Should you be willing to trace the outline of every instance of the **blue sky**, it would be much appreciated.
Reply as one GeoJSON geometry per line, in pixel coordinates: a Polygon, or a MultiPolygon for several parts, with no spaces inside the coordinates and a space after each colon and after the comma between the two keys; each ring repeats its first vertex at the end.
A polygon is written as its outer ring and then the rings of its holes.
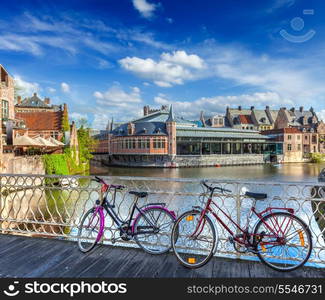
{"type": "Polygon", "coordinates": [[[68,103],[71,118],[87,117],[94,128],[104,128],[108,119],[123,121],[140,116],[144,105],[159,106],[165,104],[173,104],[177,112],[187,118],[196,119],[202,109],[208,114],[225,112],[226,106],[243,106],[261,108],[268,104],[273,107],[312,106],[325,120],[325,44],[323,16],[325,12],[325,1],[281,0],[250,1],[228,0],[220,1],[196,0],[159,1],[149,0],[35,1],[13,0],[1,3],[0,18],[0,61],[24,89],[24,96],[30,95],[35,91],[43,97],[51,97],[53,104],[68,103]]]}

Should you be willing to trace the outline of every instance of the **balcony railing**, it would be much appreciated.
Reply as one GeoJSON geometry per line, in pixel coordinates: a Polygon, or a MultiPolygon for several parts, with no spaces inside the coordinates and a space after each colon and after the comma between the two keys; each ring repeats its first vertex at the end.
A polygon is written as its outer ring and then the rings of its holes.
{"type": "MultiPolygon", "coordinates": [[[[99,184],[90,180],[92,177],[74,176],[45,176],[4,174],[0,176],[0,233],[24,234],[32,236],[57,237],[75,240],[77,233],[77,229],[81,216],[94,205],[95,200],[102,197],[99,184]]],[[[243,225],[246,224],[246,218],[253,200],[243,196],[243,190],[267,193],[268,199],[257,202],[257,210],[261,211],[270,206],[291,208],[295,209],[295,214],[302,218],[311,229],[313,240],[313,250],[309,263],[325,267],[325,183],[287,182],[267,182],[233,181],[227,180],[219,181],[210,181],[233,192],[229,195],[216,195],[216,202],[235,220],[243,225]]],[[[139,200],[139,206],[152,202],[163,202],[178,215],[196,205],[203,207],[207,197],[206,192],[200,184],[200,179],[151,178],[141,177],[105,177],[108,182],[128,186],[125,190],[118,192],[115,208],[125,221],[130,214],[130,208],[135,198],[127,192],[131,190],[149,191],[149,196],[139,200]]],[[[237,253],[228,241],[228,232],[218,225],[216,225],[220,239],[216,255],[232,257],[251,258],[250,254],[243,254],[237,253]]],[[[105,227],[104,243],[111,243],[112,238],[119,238],[119,230],[113,224],[111,218],[107,217],[105,227]]],[[[133,242],[117,242],[118,246],[134,246],[133,242]]],[[[108,199],[112,202],[112,194],[108,194],[108,199]]],[[[224,220],[227,226],[231,226],[228,220],[224,220]]]]}

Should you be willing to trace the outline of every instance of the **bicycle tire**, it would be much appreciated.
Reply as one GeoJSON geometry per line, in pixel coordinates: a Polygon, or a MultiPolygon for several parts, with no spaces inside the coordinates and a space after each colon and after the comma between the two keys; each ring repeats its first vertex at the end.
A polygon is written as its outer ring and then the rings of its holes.
{"type": "MultiPolygon", "coordinates": [[[[147,253],[156,255],[159,254],[163,254],[169,252],[171,248],[171,233],[175,219],[174,215],[165,209],[161,207],[149,207],[142,210],[141,214],[137,217],[133,224],[134,228],[134,239],[141,249],[142,248],[147,253]],[[163,220],[164,216],[167,218],[166,222],[166,227],[167,231],[159,235],[159,232],[150,234],[147,235],[148,239],[146,241],[141,239],[142,235],[140,230],[140,226],[148,226],[148,219],[154,222],[154,216],[157,211],[158,213],[158,217],[156,221],[163,220]],[[161,246],[162,239],[165,244],[161,246]]],[[[158,224],[158,228],[165,224],[158,224]]]]}
{"type": "MultiPolygon", "coordinates": [[[[191,252],[185,252],[191,250],[187,245],[182,245],[182,240],[184,236],[186,237],[180,228],[180,223],[188,217],[192,220],[192,216],[194,220],[195,216],[200,219],[201,213],[202,212],[195,210],[184,212],[179,218],[178,218],[173,227],[172,235],[171,240],[173,250],[179,263],[188,268],[193,269],[201,267],[210,261],[215,251],[216,239],[216,234],[214,226],[210,218],[206,214],[204,217],[204,223],[202,231],[201,230],[200,235],[206,230],[211,230],[212,240],[210,243],[211,244],[207,254],[201,261],[196,263],[196,259],[194,256],[200,257],[204,256],[194,252],[195,250],[191,252]],[[209,228],[205,227],[207,223],[209,228]]],[[[188,235],[189,237],[193,232],[193,230],[191,229],[188,235]]],[[[194,231],[196,226],[193,221],[193,225],[194,231]]],[[[201,249],[206,249],[203,245],[201,249]]],[[[183,243],[186,244],[186,242],[183,243]]]]}
{"type": "MultiPolygon", "coordinates": [[[[264,222],[267,222],[267,220],[275,216],[280,217],[288,217],[296,221],[300,224],[302,229],[298,229],[304,231],[297,232],[301,243],[303,242],[305,245],[307,239],[308,246],[306,254],[303,260],[299,264],[291,266],[286,267],[286,263],[283,267],[281,262],[276,261],[272,263],[266,259],[262,253],[266,250],[266,246],[264,251],[261,246],[262,251],[258,249],[257,255],[261,261],[263,263],[269,267],[277,271],[286,272],[295,270],[304,265],[308,260],[311,254],[312,248],[313,248],[312,243],[312,239],[310,230],[304,221],[298,217],[292,214],[285,212],[277,212],[268,215],[263,218],[264,222]]],[[[263,221],[261,219],[256,226],[254,232],[254,242],[258,247],[263,241],[256,242],[256,238],[257,238],[260,227],[264,225],[263,221]]],[[[305,247],[302,244],[301,247],[305,247]]],[[[272,259],[275,260],[275,258],[272,259]]]]}
{"type": "Polygon", "coordinates": [[[99,233],[98,226],[100,226],[100,216],[99,212],[94,209],[96,208],[92,208],[86,212],[82,219],[78,228],[78,246],[80,251],[84,253],[91,251],[96,245],[98,242],[97,243],[97,238],[99,233]],[[88,247],[84,247],[82,240],[82,231],[85,227],[89,227],[89,224],[85,226],[84,227],[86,221],[89,216],[92,218],[89,220],[93,220],[95,221],[94,226],[96,227],[95,231],[95,235],[91,237],[91,241],[92,242],[88,243],[88,247]],[[95,212],[96,212],[96,216],[92,217],[93,216],[95,212]]]}

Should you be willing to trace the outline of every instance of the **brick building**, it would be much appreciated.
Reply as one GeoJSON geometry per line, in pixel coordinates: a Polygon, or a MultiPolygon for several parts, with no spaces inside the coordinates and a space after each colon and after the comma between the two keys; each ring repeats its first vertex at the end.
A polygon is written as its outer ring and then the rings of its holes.
{"type": "Polygon", "coordinates": [[[302,162],[304,155],[303,149],[304,145],[303,134],[301,131],[296,128],[283,128],[281,129],[275,129],[261,132],[263,135],[267,135],[273,140],[281,144],[276,144],[281,147],[281,151],[283,156],[282,162],[302,162]]]}
{"type": "Polygon", "coordinates": [[[169,109],[164,108],[148,114],[145,112],[143,117],[123,124],[113,129],[105,131],[94,137],[100,141],[94,154],[105,154],[101,151],[107,151],[110,162],[117,165],[132,166],[161,166],[161,167],[184,166],[215,165],[222,161],[222,164],[239,164],[260,163],[264,163],[264,153],[270,153],[275,150],[275,146],[276,142],[269,142],[269,138],[256,131],[250,131],[225,127],[204,127],[196,122],[187,120],[174,114],[172,105],[169,109]]]}
{"type": "Polygon", "coordinates": [[[4,147],[7,143],[7,133],[12,130],[14,119],[14,79],[0,63],[0,103],[1,107],[0,108],[1,112],[0,119],[0,169],[2,162],[2,158],[4,147]]]}
{"type": "MultiPolygon", "coordinates": [[[[320,152],[319,138],[317,130],[320,123],[316,114],[313,108],[306,110],[302,107],[298,109],[292,108],[288,110],[284,107],[279,110],[279,112],[275,124],[275,129],[290,128],[295,128],[299,130],[302,134],[302,143],[304,157],[308,157],[310,153],[315,153],[320,152]]],[[[320,132],[324,126],[319,126],[319,130],[320,132]]]]}
{"type": "Polygon", "coordinates": [[[61,142],[64,134],[63,126],[64,118],[67,118],[68,114],[68,109],[67,104],[61,105],[50,105],[50,98],[45,98],[42,101],[35,92],[32,97],[22,100],[18,95],[17,99],[17,103],[15,106],[15,113],[16,119],[20,120],[25,124],[25,128],[17,130],[20,135],[25,134],[33,138],[39,136],[47,139],[51,137],[61,142]]]}
{"type": "Polygon", "coordinates": [[[275,121],[278,111],[276,110],[271,110],[269,106],[266,106],[265,110],[258,110],[253,106],[249,109],[243,109],[242,106],[238,106],[238,108],[231,108],[227,107],[226,114],[226,121],[230,127],[235,128],[246,130],[256,130],[260,131],[273,129],[275,121]]]}

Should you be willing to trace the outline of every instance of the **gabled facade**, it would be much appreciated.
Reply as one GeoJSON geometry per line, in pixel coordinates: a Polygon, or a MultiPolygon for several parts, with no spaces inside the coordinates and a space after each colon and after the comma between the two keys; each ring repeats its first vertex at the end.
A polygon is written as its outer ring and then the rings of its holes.
{"type": "Polygon", "coordinates": [[[256,130],[260,131],[269,130],[274,128],[274,124],[278,110],[270,110],[268,105],[265,110],[258,110],[253,106],[249,109],[243,109],[242,106],[238,106],[236,109],[227,107],[226,116],[227,121],[232,128],[236,128],[246,130],[256,130]]]}
{"type": "Polygon", "coordinates": [[[16,119],[24,123],[24,128],[16,131],[20,134],[26,134],[33,138],[39,136],[47,139],[51,137],[61,142],[64,135],[65,130],[64,125],[65,120],[68,120],[68,109],[67,104],[61,105],[51,105],[49,97],[42,100],[38,97],[37,93],[34,93],[32,97],[26,98],[23,101],[18,95],[17,99],[17,103],[15,106],[15,113],[16,119]]]}

